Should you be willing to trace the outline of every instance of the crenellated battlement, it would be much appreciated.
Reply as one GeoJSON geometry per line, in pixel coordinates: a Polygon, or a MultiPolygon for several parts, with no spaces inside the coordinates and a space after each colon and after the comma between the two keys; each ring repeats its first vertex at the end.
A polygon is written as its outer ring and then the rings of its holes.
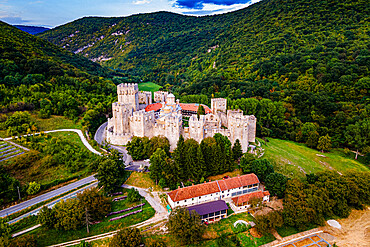
{"type": "Polygon", "coordinates": [[[227,105],[227,99],[221,98],[212,98],[211,101],[211,106],[212,112],[213,114],[217,114],[218,112],[222,112],[226,113],[227,105]]]}

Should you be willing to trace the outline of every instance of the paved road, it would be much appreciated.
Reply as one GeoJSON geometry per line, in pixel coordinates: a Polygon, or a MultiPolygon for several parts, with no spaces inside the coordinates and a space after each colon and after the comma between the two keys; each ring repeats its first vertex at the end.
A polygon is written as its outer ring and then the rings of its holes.
{"type": "Polygon", "coordinates": [[[95,182],[91,184],[90,184],[64,196],[46,204],[38,208],[20,216],[6,223],[11,224],[12,224],[22,219],[32,215],[37,215],[43,206],[48,206],[46,207],[51,208],[55,206],[55,204],[56,204],[62,200],[65,200],[70,198],[74,198],[76,197],[78,193],[82,193],[85,190],[89,188],[96,187],[98,183],[99,182],[95,182]]]}
{"type": "Polygon", "coordinates": [[[103,123],[100,127],[99,127],[94,136],[94,140],[98,142],[100,144],[102,144],[103,143],[105,138],[104,137],[105,128],[107,127],[108,122],[103,123]]]}
{"type": "MultiPolygon", "coordinates": [[[[77,129],[60,129],[56,130],[44,131],[44,133],[62,132],[74,132],[78,134],[81,140],[87,149],[92,152],[98,155],[101,155],[101,153],[94,149],[88,142],[84,136],[81,130],[77,129]]],[[[12,137],[8,137],[10,138],[5,138],[2,140],[8,141],[14,138],[12,137]]],[[[34,134],[38,134],[40,133],[36,133],[34,134]]],[[[26,136],[28,135],[23,135],[26,136]]],[[[31,133],[30,135],[32,135],[31,133]]]]}
{"type": "Polygon", "coordinates": [[[11,214],[19,211],[34,205],[41,202],[48,200],[54,197],[67,192],[71,190],[75,189],[83,185],[91,182],[96,180],[93,175],[91,176],[90,176],[75,182],[62,187],[57,189],[41,195],[24,202],[18,204],[8,208],[0,211],[0,217],[4,217],[11,214]]]}
{"type": "MultiPolygon", "coordinates": [[[[98,142],[100,144],[104,143],[105,139],[105,133],[108,122],[105,122],[99,127],[94,136],[94,140],[98,142]]],[[[125,161],[125,166],[129,166],[131,161],[133,161],[131,156],[129,155],[128,154],[126,148],[121,146],[117,146],[109,144],[109,147],[115,149],[120,152],[123,156],[123,160],[125,161]]]]}

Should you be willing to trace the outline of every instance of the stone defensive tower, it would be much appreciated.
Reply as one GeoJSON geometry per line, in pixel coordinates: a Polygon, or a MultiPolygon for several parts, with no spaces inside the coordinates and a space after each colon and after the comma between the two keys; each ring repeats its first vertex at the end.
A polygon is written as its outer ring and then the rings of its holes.
{"type": "Polygon", "coordinates": [[[227,99],[221,98],[212,98],[211,101],[211,105],[212,113],[214,114],[218,114],[216,113],[221,112],[226,113],[227,107],[227,99]]]}
{"type": "Polygon", "coordinates": [[[140,110],[139,109],[139,99],[138,94],[139,92],[137,83],[133,84],[129,84],[127,83],[123,84],[123,83],[117,86],[118,102],[118,103],[125,104],[131,104],[132,107],[134,111],[140,110]]]}

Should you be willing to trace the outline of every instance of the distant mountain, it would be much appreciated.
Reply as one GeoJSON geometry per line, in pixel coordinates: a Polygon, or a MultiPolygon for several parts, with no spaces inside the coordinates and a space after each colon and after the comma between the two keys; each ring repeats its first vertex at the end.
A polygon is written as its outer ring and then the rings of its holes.
{"type": "Polygon", "coordinates": [[[291,88],[317,92],[325,89],[334,93],[336,97],[343,99],[344,93],[360,79],[370,73],[368,60],[370,44],[370,30],[369,21],[370,6],[366,0],[340,0],[326,1],[304,0],[263,0],[244,9],[226,14],[200,17],[187,16],[165,12],[161,12],[117,18],[83,18],[45,32],[39,36],[57,45],[84,56],[103,65],[120,69],[129,74],[164,85],[168,83],[176,88],[179,93],[198,93],[207,89],[211,94],[219,91],[231,81],[257,80],[266,78],[274,81],[276,85],[263,90],[259,94],[280,88],[291,88]],[[339,83],[343,91],[338,91],[334,85],[339,83]],[[213,89],[208,88],[215,83],[218,85],[213,89]]]}
{"type": "Polygon", "coordinates": [[[49,30],[51,29],[43,27],[35,26],[18,25],[12,25],[15,27],[21,30],[33,35],[41,33],[45,31],[49,30]]]}
{"type": "Polygon", "coordinates": [[[98,74],[104,70],[100,65],[89,60],[81,56],[76,55],[49,42],[45,40],[22,31],[12,26],[0,21],[0,52],[2,61],[2,65],[4,68],[11,65],[9,61],[17,66],[12,66],[12,70],[16,69],[20,73],[55,73],[59,75],[71,70],[76,70],[76,69],[94,74],[98,74]]]}

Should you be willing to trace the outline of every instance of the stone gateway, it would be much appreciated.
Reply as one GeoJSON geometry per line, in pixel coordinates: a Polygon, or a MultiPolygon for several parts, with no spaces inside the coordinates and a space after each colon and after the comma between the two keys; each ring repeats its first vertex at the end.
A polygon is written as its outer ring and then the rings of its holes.
{"type": "Polygon", "coordinates": [[[113,117],[108,119],[107,134],[106,138],[111,144],[124,145],[134,136],[143,137],[164,136],[168,138],[171,146],[171,150],[175,150],[180,134],[186,139],[192,138],[199,142],[208,137],[213,137],[217,132],[228,137],[232,144],[239,139],[244,153],[247,151],[249,142],[255,142],[256,126],[257,119],[253,115],[245,116],[241,110],[227,110],[227,100],[222,98],[215,98],[211,99],[211,110],[208,106],[202,105],[205,110],[205,115],[196,116],[199,104],[188,104],[180,103],[172,93],[162,92],[154,92],[154,103],[152,104],[151,92],[139,92],[138,88],[138,84],[126,84],[117,85],[118,102],[112,104],[113,117]],[[183,116],[188,118],[188,127],[183,127],[183,116]]]}

